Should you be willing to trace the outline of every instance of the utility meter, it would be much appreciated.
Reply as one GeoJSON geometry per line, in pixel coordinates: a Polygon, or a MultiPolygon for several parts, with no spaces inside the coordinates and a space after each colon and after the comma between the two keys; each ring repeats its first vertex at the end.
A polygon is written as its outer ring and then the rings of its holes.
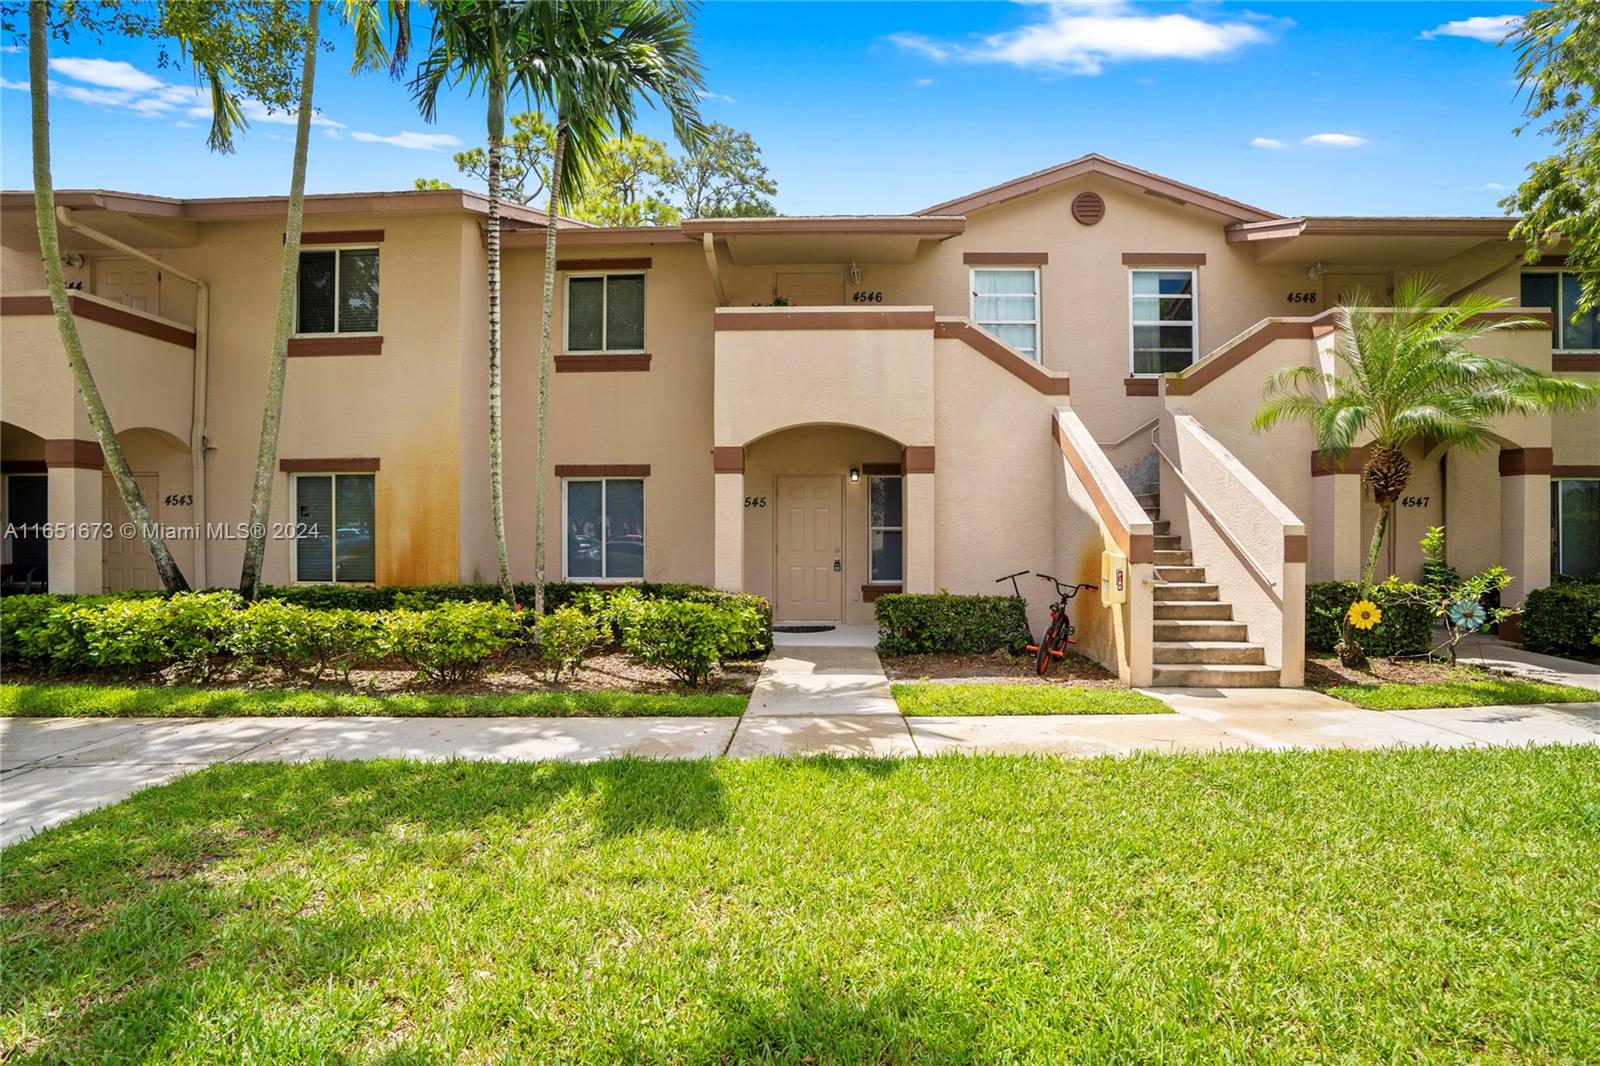
{"type": "Polygon", "coordinates": [[[1103,551],[1099,595],[1102,605],[1108,606],[1126,603],[1128,593],[1128,563],[1125,555],[1116,551],[1103,551]]]}

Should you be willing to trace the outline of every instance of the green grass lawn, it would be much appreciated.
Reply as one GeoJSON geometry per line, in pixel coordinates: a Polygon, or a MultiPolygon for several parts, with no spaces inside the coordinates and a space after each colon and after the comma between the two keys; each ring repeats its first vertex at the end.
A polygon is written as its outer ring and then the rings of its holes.
{"type": "Polygon", "coordinates": [[[1172,709],[1160,700],[1140,692],[1123,689],[1028,684],[942,683],[894,683],[891,690],[902,713],[908,716],[942,716],[1172,713],[1172,709]]]}
{"type": "Polygon", "coordinates": [[[1544,703],[1600,702],[1600,692],[1571,686],[1498,677],[1486,677],[1479,680],[1412,683],[1341,684],[1321,688],[1326,694],[1367,709],[1393,710],[1544,703]]]}
{"type": "Polygon", "coordinates": [[[110,717],[353,716],[449,717],[482,716],[620,717],[641,716],[739,716],[749,699],[743,694],[648,694],[602,691],[451,695],[443,694],[368,695],[324,690],[207,688],[70,684],[7,684],[0,685],[0,716],[53,717],[76,716],[110,717]]]}
{"type": "Polygon", "coordinates": [[[0,902],[0,1058],[8,1062],[843,1062],[1600,1061],[1600,919],[1600,748],[1553,747],[1497,750],[1254,753],[1085,760],[982,756],[910,761],[617,761],[592,764],[336,763],[219,766],[86,816],[5,850],[0,902]]]}

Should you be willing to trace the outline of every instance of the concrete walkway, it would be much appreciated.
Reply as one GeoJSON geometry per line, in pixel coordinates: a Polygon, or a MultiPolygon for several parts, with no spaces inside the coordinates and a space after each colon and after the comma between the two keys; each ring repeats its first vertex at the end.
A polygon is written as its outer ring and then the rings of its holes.
{"type": "Polygon", "coordinates": [[[1529,679],[1592,689],[1600,691],[1600,664],[1590,664],[1529,651],[1519,645],[1504,642],[1487,634],[1470,636],[1462,640],[1457,650],[1459,661],[1484,667],[1491,670],[1529,679]]]}
{"type": "MultiPolygon", "coordinates": [[[[786,640],[787,634],[775,634],[775,647],[758,676],[749,703],[727,753],[732,757],[797,754],[823,754],[885,756],[909,756],[917,754],[911,731],[893,699],[887,678],[872,646],[824,646],[814,640],[786,640]]],[[[796,635],[819,638],[825,634],[796,635]]]]}

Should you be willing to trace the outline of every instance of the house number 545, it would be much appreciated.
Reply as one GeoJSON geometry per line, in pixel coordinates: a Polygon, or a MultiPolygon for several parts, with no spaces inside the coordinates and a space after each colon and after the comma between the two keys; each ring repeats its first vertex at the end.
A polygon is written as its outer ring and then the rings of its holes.
{"type": "Polygon", "coordinates": [[[744,506],[747,508],[763,508],[767,506],[767,496],[749,496],[745,497],[744,506]]]}

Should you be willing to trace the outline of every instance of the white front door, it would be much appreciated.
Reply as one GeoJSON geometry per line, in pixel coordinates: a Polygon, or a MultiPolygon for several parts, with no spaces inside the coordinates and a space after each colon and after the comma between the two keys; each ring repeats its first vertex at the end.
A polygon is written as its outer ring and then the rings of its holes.
{"type": "MultiPolygon", "coordinates": [[[[161,588],[161,583],[143,538],[139,536],[125,537],[124,526],[132,522],[113,478],[107,474],[102,481],[102,514],[111,534],[102,540],[103,583],[106,592],[154,589],[161,588]]],[[[158,478],[155,473],[134,475],[153,518],[159,522],[158,478]]]]}
{"type": "Polygon", "coordinates": [[[95,265],[95,294],[104,298],[150,314],[160,314],[160,275],[158,270],[149,264],[133,258],[99,259],[95,265]]]}
{"type": "Polygon", "coordinates": [[[842,488],[840,477],[783,477],[778,478],[776,529],[776,577],[775,618],[784,621],[841,621],[843,617],[842,488]]]}

